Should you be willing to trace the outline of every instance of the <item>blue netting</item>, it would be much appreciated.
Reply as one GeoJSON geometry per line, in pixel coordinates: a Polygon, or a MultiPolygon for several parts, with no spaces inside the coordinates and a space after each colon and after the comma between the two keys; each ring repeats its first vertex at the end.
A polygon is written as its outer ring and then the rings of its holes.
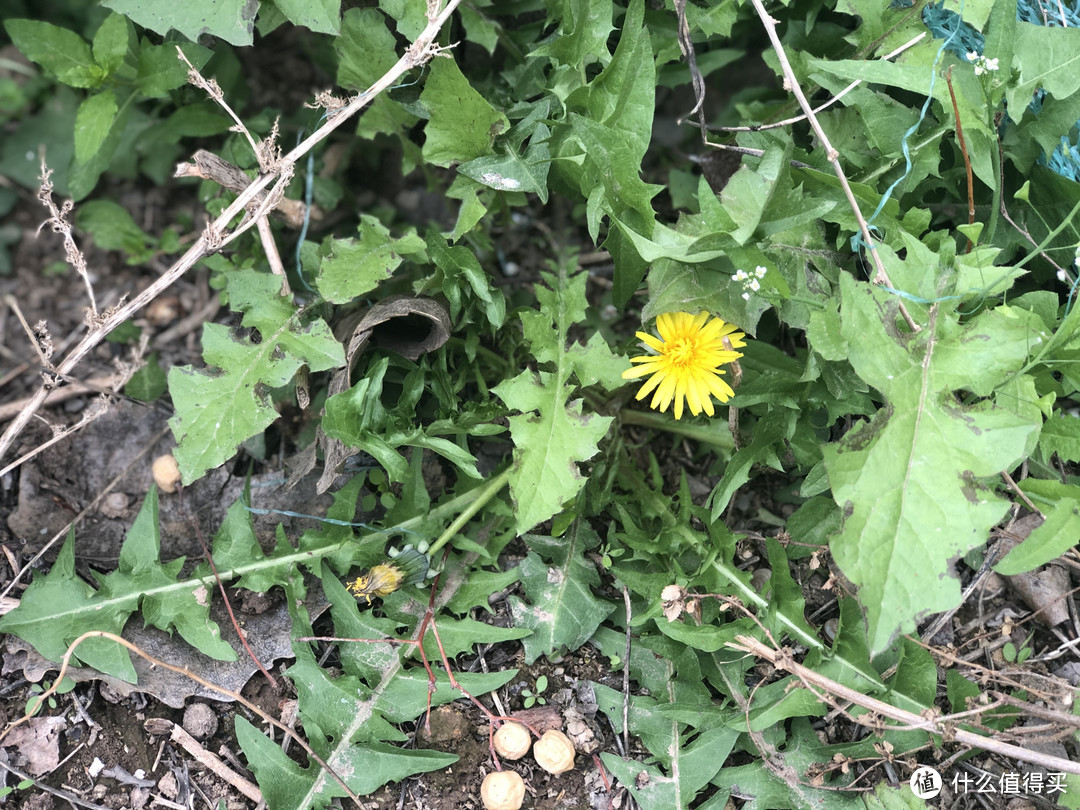
{"type": "MultiPolygon", "coordinates": [[[[972,52],[983,54],[984,36],[962,20],[959,15],[943,7],[944,0],[929,4],[923,10],[923,20],[935,38],[948,39],[947,48],[961,59],[966,60],[966,54],[972,52]]],[[[1017,19],[1032,24],[1052,26],[1080,27],[1080,0],[1069,2],[1054,0],[1017,0],[1017,19]]],[[[1080,183],[1080,120],[1071,133],[1063,134],[1059,145],[1051,156],[1040,155],[1038,162],[1066,178],[1080,183]]],[[[1041,111],[1044,93],[1039,89],[1028,108],[1036,115],[1041,111]]]]}

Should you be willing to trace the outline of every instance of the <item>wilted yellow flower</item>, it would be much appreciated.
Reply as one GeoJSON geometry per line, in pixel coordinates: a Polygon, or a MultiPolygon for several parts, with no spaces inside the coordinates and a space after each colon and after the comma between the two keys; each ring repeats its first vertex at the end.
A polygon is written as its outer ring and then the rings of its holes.
{"type": "Polygon", "coordinates": [[[353,581],[345,583],[347,590],[358,599],[364,599],[370,605],[374,597],[385,597],[406,585],[422,582],[428,572],[428,559],[424,553],[412,548],[407,548],[391,560],[387,560],[376,565],[353,581]]]}
{"type": "Polygon", "coordinates": [[[639,400],[654,391],[650,407],[663,413],[674,399],[674,418],[681,419],[684,397],[692,414],[696,415],[703,411],[710,417],[714,415],[712,396],[722,403],[734,396],[732,388],[719,376],[725,373],[718,367],[742,357],[742,353],[726,348],[723,342],[726,336],[732,349],[745,346],[745,334],[718,318],[712,320],[710,314],[703,311],[695,316],[684,312],[661,314],[656,321],[659,338],[643,332],[635,333],[652,353],[631,359],[637,366],[623,373],[623,379],[633,379],[651,375],[635,397],[639,400]]]}

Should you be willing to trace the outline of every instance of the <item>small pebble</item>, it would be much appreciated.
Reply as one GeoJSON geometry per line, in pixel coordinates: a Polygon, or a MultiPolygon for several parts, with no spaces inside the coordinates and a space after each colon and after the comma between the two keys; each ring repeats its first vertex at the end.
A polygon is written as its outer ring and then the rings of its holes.
{"type": "Polygon", "coordinates": [[[182,726],[192,737],[202,740],[211,736],[218,730],[218,719],[214,711],[207,705],[203,703],[193,703],[185,708],[182,726]]]}

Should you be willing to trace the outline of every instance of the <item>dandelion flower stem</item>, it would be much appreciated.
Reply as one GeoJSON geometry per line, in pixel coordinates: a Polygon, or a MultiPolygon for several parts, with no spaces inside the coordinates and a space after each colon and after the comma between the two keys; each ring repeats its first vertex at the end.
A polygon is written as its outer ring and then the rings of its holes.
{"type": "Polygon", "coordinates": [[[710,445],[720,450],[734,451],[734,444],[731,434],[725,429],[720,429],[713,426],[700,426],[690,423],[675,422],[663,414],[646,411],[633,410],[628,408],[621,411],[619,417],[623,424],[640,426],[664,431],[710,445]]]}
{"type": "Polygon", "coordinates": [[[434,542],[428,550],[428,554],[431,559],[448,543],[453,536],[459,532],[478,511],[508,483],[512,466],[509,466],[499,474],[468,494],[476,496],[434,542]]]}

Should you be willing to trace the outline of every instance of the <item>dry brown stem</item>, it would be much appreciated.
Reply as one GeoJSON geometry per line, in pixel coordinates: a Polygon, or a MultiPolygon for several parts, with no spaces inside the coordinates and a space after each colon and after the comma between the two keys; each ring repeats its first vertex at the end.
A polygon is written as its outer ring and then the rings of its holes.
{"type": "MultiPolygon", "coordinates": [[[[833,167],[846,197],[859,225],[861,236],[873,261],[876,271],[873,282],[893,287],[876,248],[876,244],[839,160],[839,153],[830,142],[800,86],[776,32],[777,21],[768,14],[761,0],[752,0],[755,9],[764,26],[782,68],[785,80],[785,88],[794,94],[813,131],[825,150],[827,159],[833,167]]],[[[904,304],[899,301],[899,312],[913,333],[920,331],[921,327],[915,323],[904,304]]]]}
{"type": "MultiPolygon", "coordinates": [[[[198,262],[233,236],[224,236],[225,229],[254,200],[313,148],[370,103],[383,91],[395,85],[406,72],[427,62],[440,51],[434,40],[461,0],[448,0],[442,10],[429,2],[429,24],[394,66],[367,90],[350,99],[347,104],[328,117],[321,127],[281,158],[281,169],[262,175],[250,183],[217,219],[213,221],[182,257],[153,283],[132,300],[95,322],[88,333],[56,367],[60,374],[69,375],[87,354],[103,340],[107,334],[153,300],[198,262]]],[[[0,458],[4,457],[14,441],[46,399],[49,390],[43,385],[0,437],[0,458]]],[[[273,191],[267,199],[274,199],[273,191]]]]}
{"type": "MultiPolygon", "coordinates": [[[[789,671],[809,687],[821,690],[828,695],[864,708],[878,719],[887,718],[901,724],[907,729],[920,729],[970,747],[991,752],[1022,762],[1032,763],[1050,770],[1080,775],[1080,764],[979,735],[953,726],[950,718],[930,713],[916,714],[890,705],[823,676],[795,662],[789,653],[776,650],[753,638],[746,636],[737,636],[734,642],[726,644],[730,648],[749,653],[770,662],[779,669],[789,671]]],[[[864,718],[854,716],[853,721],[866,725],[864,718]]],[[[893,728],[885,725],[886,730],[893,728]]]]}
{"type": "MultiPolygon", "coordinates": [[[[66,674],[71,658],[80,644],[91,638],[103,638],[113,641],[157,666],[184,676],[204,687],[227,697],[243,706],[269,724],[288,734],[292,733],[290,729],[239,693],[208,681],[185,667],[177,666],[151,656],[133,643],[117,635],[104,631],[90,631],[81,635],[70,644],[62,660],[60,669],[52,685],[39,696],[39,706],[54,693],[66,674]]],[[[362,810],[365,806],[334,769],[323,759],[302,739],[295,738],[312,761],[318,763],[324,773],[328,773],[354,802],[362,810]]],[[[28,714],[9,724],[0,735],[0,742],[13,729],[32,717],[32,714],[28,714]]]]}

